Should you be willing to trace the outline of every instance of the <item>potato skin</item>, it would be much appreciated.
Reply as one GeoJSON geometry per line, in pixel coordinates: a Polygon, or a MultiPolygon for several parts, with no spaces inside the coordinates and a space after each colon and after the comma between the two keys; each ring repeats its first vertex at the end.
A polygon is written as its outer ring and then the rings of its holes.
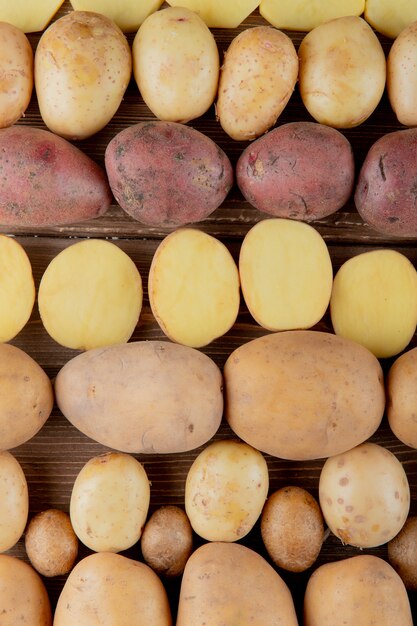
{"type": "Polygon", "coordinates": [[[1,73],[0,84],[0,128],[8,127],[17,122],[27,109],[31,98],[33,87],[33,54],[31,45],[25,34],[18,28],[8,22],[0,22],[0,39],[1,43],[0,54],[0,69],[1,73]]]}
{"type": "Polygon", "coordinates": [[[256,552],[240,544],[212,542],[203,545],[194,552],[188,561],[183,576],[179,600],[178,615],[176,626],[218,626],[222,624],[236,624],[256,626],[264,626],[268,624],[285,624],[285,626],[297,626],[298,624],[290,591],[276,571],[256,552]]]}
{"type": "Polygon", "coordinates": [[[72,568],[78,554],[78,540],[72,527],[69,515],[63,511],[56,509],[49,509],[39,513],[32,518],[25,533],[25,546],[27,554],[34,568],[43,576],[50,577],[67,574],[72,568]]]}
{"type": "Polygon", "coordinates": [[[373,144],[369,150],[360,171],[354,196],[355,205],[363,220],[376,230],[389,236],[410,237],[417,237],[417,214],[415,206],[417,171],[417,128],[396,131],[384,135],[373,144]]]}
{"type": "Polygon", "coordinates": [[[406,588],[410,590],[417,590],[417,517],[410,515],[399,533],[388,543],[388,559],[391,565],[400,576],[406,588]]]}
{"type": "Polygon", "coordinates": [[[324,125],[312,122],[293,122],[279,126],[247,147],[242,153],[237,163],[236,170],[237,183],[246,200],[259,210],[274,216],[309,221],[320,219],[333,213],[342,207],[348,200],[353,190],[355,165],[352,148],[348,140],[337,130],[324,125]]]}
{"type": "Polygon", "coordinates": [[[27,126],[14,126],[0,130],[0,223],[7,225],[32,226],[56,225],[73,223],[91,219],[103,214],[111,204],[112,197],[104,171],[92,160],[80,150],[65,140],[46,130],[27,126]]]}
{"type": "Polygon", "coordinates": [[[147,225],[154,226],[175,227],[203,220],[209,215],[222,203],[233,184],[233,172],[231,164],[225,153],[208,137],[193,128],[172,122],[150,121],[137,124],[123,130],[114,137],[107,146],[105,154],[105,164],[111,188],[117,201],[124,210],[135,219],[147,225]]]}
{"type": "Polygon", "coordinates": [[[387,60],[387,92],[391,106],[396,115],[399,122],[409,127],[417,125],[417,113],[415,107],[415,102],[417,95],[417,80],[416,76],[417,54],[417,22],[411,22],[398,36],[393,43],[390,49],[387,60]]]}
{"type": "Polygon", "coordinates": [[[408,597],[404,586],[399,576],[389,564],[381,558],[371,555],[361,555],[322,565],[313,573],[307,585],[304,604],[304,626],[342,626],[347,623],[359,626],[369,626],[374,623],[380,626],[412,626],[413,622],[408,597]]]}
{"type": "Polygon", "coordinates": [[[203,444],[213,436],[219,427],[223,410],[222,377],[219,368],[208,356],[192,348],[161,341],[144,341],[88,351],[75,357],[62,368],[56,377],[55,386],[57,404],[69,421],[86,435],[105,445],[124,452],[141,453],[171,453],[191,450],[203,444]]]}
{"type": "Polygon", "coordinates": [[[12,345],[3,343],[0,348],[0,450],[6,450],[17,447],[30,439],[41,429],[52,411],[54,399],[51,381],[45,372],[30,356],[20,349],[12,345]]]}
{"type": "Polygon", "coordinates": [[[417,449],[417,422],[416,417],[417,395],[417,348],[413,348],[403,354],[394,361],[388,373],[387,380],[387,415],[389,424],[395,436],[407,446],[417,449]]]}
{"type": "Polygon", "coordinates": [[[264,452],[284,459],[301,460],[323,458],[343,452],[368,439],[377,429],[383,416],[385,401],[383,374],[379,362],[367,349],[349,340],[319,331],[298,330],[270,334],[251,341],[238,348],[229,356],[224,369],[226,403],[225,416],[234,432],[247,443],[264,452]]]}

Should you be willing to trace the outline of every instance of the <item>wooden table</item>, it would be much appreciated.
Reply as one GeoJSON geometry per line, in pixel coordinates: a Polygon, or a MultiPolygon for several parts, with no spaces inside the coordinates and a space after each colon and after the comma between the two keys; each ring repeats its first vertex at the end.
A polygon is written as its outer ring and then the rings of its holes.
{"type": "MultiPolygon", "coordinates": [[[[61,227],[39,228],[36,232],[23,228],[2,228],[3,232],[15,235],[30,257],[37,287],[46,267],[56,254],[81,237],[109,238],[132,257],[142,275],[145,289],[143,310],[132,340],[165,339],[152,315],[146,291],[147,277],[152,257],[160,241],[169,231],[162,229],[144,227],[126,215],[115,203],[105,216],[90,222],[61,227]]],[[[53,413],[39,434],[13,452],[22,465],[28,481],[30,496],[30,516],[46,508],[55,507],[68,511],[72,485],[77,474],[88,459],[105,451],[104,447],[87,438],[70,425],[58,410],[54,409],[53,413]]],[[[377,233],[363,223],[351,201],[334,215],[313,223],[328,244],[335,271],[347,259],[362,252],[379,247],[394,248],[404,253],[416,265],[417,253],[413,240],[391,240],[377,233]]],[[[138,455],[151,480],[151,511],[163,504],[184,505],[184,485],[187,472],[199,449],[189,453],[177,455],[138,455]]],[[[242,238],[255,223],[266,217],[244,201],[238,189],[234,187],[223,205],[198,227],[222,240],[237,260],[242,238]]],[[[36,306],[28,324],[13,342],[37,360],[51,378],[76,353],[55,343],[43,329],[36,306]]],[[[79,142],[78,146],[101,165],[106,145],[115,134],[127,126],[153,117],[141,99],[133,79],[118,112],[106,128],[92,138],[79,142]]],[[[319,474],[324,461],[291,462],[266,456],[270,474],[270,492],[289,484],[302,486],[317,496],[319,474]]],[[[385,96],[367,123],[344,133],[353,146],[356,163],[359,168],[370,145],[383,134],[400,128],[385,96]]],[[[237,321],[229,333],[203,350],[221,367],[232,350],[251,339],[267,333],[253,321],[243,301],[237,321]]],[[[411,514],[417,514],[417,451],[408,448],[396,439],[384,418],[382,426],[371,440],[387,447],[401,460],[407,473],[412,493],[411,514]]],[[[191,125],[208,135],[224,149],[234,165],[246,144],[229,139],[216,121],[213,106],[204,117],[194,121],[191,125]]],[[[334,536],[328,536],[316,565],[361,553],[358,549],[343,546],[334,536]]],[[[222,56],[234,36],[243,29],[266,23],[257,11],[236,30],[213,30],[222,56]]],[[[301,619],[303,593],[311,571],[295,575],[279,571],[290,587],[301,619]]],[[[278,123],[311,120],[296,90],[278,123]]],[[[25,116],[19,124],[43,127],[35,95],[25,116]]],[[[241,542],[255,549],[267,558],[257,527],[241,542]]],[[[65,581],[63,577],[45,581],[53,607],[65,581]]],[[[175,615],[180,581],[175,581],[166,585],[175,615]]],[[[20,541],[9,553],[26,559],[24,542],[20,541]]],[[[223,423],[215,439],[233,437],[232,431],[223,423]]],[[[315,330],[332,331],[328,313],[315,330]]],[[[386,558],[386,546],[376,549],[363,551],[386,558]]],[[[138,544],[126,554],[141,560],[140,548],[138,544]]],[[[303,33],[289,33],[298,48],[303,33]]],[[[72,9],[66,0],[57,17],[72,9]]],[[[415,604],[414,615],[417,619],[417,594],[410,594],[411,601],[415,604]]],[[[35,50],[40,35],[31,35],[30,40],[35,50]]],[[[380,36],[386,53],[392,42],[380,36]]],[[[88,553],[87,548],[80,548],[80,557],[88,553]]],[[[196,546],[202,541],[196,537],[196,546]]],[[[383,362],[385,369],[391,364],[383,362]]]]}

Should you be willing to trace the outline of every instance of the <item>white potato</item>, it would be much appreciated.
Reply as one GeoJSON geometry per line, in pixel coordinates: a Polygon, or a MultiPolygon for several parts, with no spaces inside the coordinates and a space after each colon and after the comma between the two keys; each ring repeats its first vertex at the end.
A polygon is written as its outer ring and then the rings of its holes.
{"type": "Polygon", "coordinates": [[[23,471],[19,463],[13,455],[6,451],[0,453],[0,552],[3,552],[13,547],[19,540],[25,528],[28,517],[28,510],[29,504],[27,482],[23,471]]]}
{"type": "Polygon", "coordinates": [[[171,6],[176,6],[185,7],[197,13],[210,28],[236,28],[258,7],[260,0],[167,0],[171,6]]]}
{"type": "Polygon", "coordinates": [[[360,16],[363,12],[366,0],[262,0],[259,7],[260,14],[275,27],[287,30],[308,31],[323,23],[336,18],[351,15],[360,16]]]}
{"type": "Polygon", "coordinates": [[[12,24],[21,30],[26,33],[43,31],[65,0],[31,0],[30,4],[27,0],[0,0],[0,20],[12,24]]]}
{"type": "Polygon", "coordinates": [[[22,117],[28,106],[31,98],[33,87],[33,55],[32,48],[28,39],[20,29],[8,23],[0,21],[0,128],[11,126],[22,117]]]}
{"type": "Polygon", "coordinates": [[[139,27],[150,14],[159,9],[164,0],[129,0],[90,0],[70,0],[74,10],[89,11],[100,13],[111,19],[120,27],[123,32],[136,32],[139,27]]]}
{"type": "Polygon", "coordinates": [[[417,126],[417,110],[415,104],[417,97],[417,21],[411,24],[400,33],[394,42],[389,52],[387,63],[387,92],[391,106],[396,115],[399,122],[407,126],[417,126]]]}
{"type": "Polygon", "coordinates": [[[417,3],[413,0],[366,0],[364,17],[375,30],[388,37],[393,38],[397,37],[404,28],[413,22],[417,20],[417,3]]]}

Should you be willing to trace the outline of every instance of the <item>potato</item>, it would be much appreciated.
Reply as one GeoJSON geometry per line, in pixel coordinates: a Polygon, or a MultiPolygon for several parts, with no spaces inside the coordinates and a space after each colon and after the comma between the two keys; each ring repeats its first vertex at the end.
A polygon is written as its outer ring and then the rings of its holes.
{"type": "Polygon", "coordinates": [[[349,128],[357,126],[364,122],[376,108],[383,94],[386,80],[386,60],[381,44],[369,25],[362,18],[355,16],[347,16],[334,19],[315,28],[305,36],[299,48],[299,87],[302,100],[308,111],[316,121],[337,128],[349,128]]]}
{"type": "Polygon", "coordinates": [[[30,565],[15,557],[1,554],[0,559],[0,592],[1,622],[2,626],[16,626],[22,624],[33,626],[52,626],[52,614],[48,595],[41,579],[30,565]]]}
{"type": "Polygon", "coordinates": [[[112,0],[70,0],[74,10],[91,11],[102,14],[114,21],[119,28],[124,32],[136,32],[139,27],[150,14],[159,9],[164,0],[141,0],[141,3],[134,0],[120,0],[116,3],[112,0]]]}
{"type": "Polygon", "coordinates": [[[197,13],[210,28],[236,28],[258,7],[260,0],[229,0],[225,2],[222,0],[168,0],[168,5],[185,7],[197,13]]]}
{"type": "Polygon", "coordinates": [[[268,26],[260,26],[244,30],[234,38],[227,50],[221,70],[216,108],[216,114],[224,131],[235,140],[251,140],[261,135],[273,126],[287,104],[294,90],[298,75],[298,56],[291,39],[284,33],[268,26]]]}
{"type": "Polygon", "coordinates": [[[233,185],[233,170],[227,155],[210,138],[193,128],[171,122],[150,121],[137,124],[122,130],[109,142],[105,154],[106,169],[112,190],[117,201],[124,210],[135,219],[149,226],[176,227],[203,220],[221,205],[233,185]]]}
{"type": "Polygon", "coordinates": [[[0,500],[1,504],[0,513],[0,552],[4,552],[14,546],[20,538],[25,528],[28,516],[28,505],[29,507],[27,482],[23,471],[19,463],[11,453],[4,451],[0,453],[0,500]]]}
{"type": "Polygon", "coordinates": [[[1,343],[0,349],[0,450],[5,450],[17,447],[32,438],[42,427],[48,418],[53,408],[54,400],[52,385],[50,379],[40,366],[30,356],[20,349],[5,343],[1,343]]]}
{"type": "Polygon", "coordinates": [[[413,1],[407,0],[397,0],[393,3],[392,0],[366,0],[364,17],[367,21],[375,30],[388,37],[393,38],[397,37],[403,29],[413,22],[417,20],[417,6],[413,1]]]}
{"type": "Polygon", "coordinates": [[[417,77],[416,73],[417,61],[417,21],[411,24],[400,33],[394,42],[389,52],[387,60],[387,92],[391,106],[397,117],[398,121],[406,126],[417,126],[417,113],[414,106],[415,101],[417,97],[417,77]]]}
{"type": "Polygon", "coordinates": [[[324,524],[320,508],[316,500],[309,492],[302,488],[294,486],[288,486],[275,491],[268,499],[263,509],[261,519],[261,531],[262,539],[270,557],[277,566],[292,572],[301,572],[312,566],[319,555],[324,539],[324,524]]]}
{"type": "Polygon", "coordinates": [[[197,549],[188,560],[182,580],[176,626],[194,626],[198,625],[217,626],[221,624],[245,626],[266,626],[266,624],[281,624],[287,626],[297,626],[298,623],[290,591],[276,571],[257,553],[243,545],[216,542],[206,544],[197,549]]]}
{"type": "Polygon", "coordinates": [[[68,574],[72,569],[78,554],[78,540],[72,527],[69,515],[63,511],[56,509],[49,509],[39,513],[32,518],[25,533],[25,546],[28,557],[33,567],[41,574],[46,577],[51,577],[68,574]]]}
{"type": "Polygon", "coordinates": [[[31,263],[24,249],[15,239],[4,235],[0,235],[0,308],[2,312],[0,323],[0,342],[6,342],[12,340],[25,326],[31,315],[35,300],[35,288],[31,263]]]}
{"type": "Polygon", "coordinates": [[[145,103],[156,117],[162,120],[185,123],[203,115],[213,103],[216,95],[219,76],[219,54],[214,37],[198,14],[186,8],[181,7],[168,7],[152,14],[144,21],[137,33],[133,42],[133,73],[141,95],[145,103]]]}
{"type": "Polygon", "coordinates": [[[188,471],[185,488],[185,508],[192,527],[197,534],[209,541],[231,542],[239,540],[249,533],[260,516],[268,493],[269,479],[267,464],[261,453],[245,443],[231,440],[222,440],[211,443],[199,454],[188,471]]]}
{"type": "Polygon", "coordinates": [[[70,574],[59,597],[54,618],[54,626],[98,626],[145,626],[172,626],[169,604],[165,590],[157,575],[146,565],[130,559],[124,556],[110,553],[91,554],[79,562],[70,574]]]}
{"type": "Polygon", "coordinates": [[[247,233],[242,243],[239,260],[239,272],[244,299],[251,314],[260,325],[270,330],[284,330],[313,327],[322,318],[329,304],[333,281],[332,262],[326,245],[320,234],[309,225],[294,221],[281,219],[272,219],[259,222],[247,233]]]}
{"type": "Polygon", "coordinates": [[[304,603],[304,626],[343,626],[348,623],[358,626],[369,626],[374,623],[380,626],[412,626],[413,622],[408,597],[400,578],[387,562],[376,556],[363,554],[320,566],[312,575],[307,585],[304,603]]]}
{"type": "Polygon", "coordinates": [[[142,306],[143,293],[141,276],[134,263],[127,254],[116,245],[108,241],[95,239],[88,239],[71,245],[60,252],[48,265],[43,275],[39,286],[38,299],[39,310],[43,325],[52,338],[61,345],[78,350],[85,350],[127,342],[133,333],[138,322],[142,306]]]}
{"type": "Polygon", "coordinates": [[[342,454],[336,455],[326,461],[321,471],[319,485],[319,500],[325,520],[330,529],[343,543],[363,548],[371,548],[387,543],[399,532],[407,519],[410,503],[410,491],[407,476],[400,462],[390,451],[379,445],[372,443],[364,443],[342,454]]]}
{"type": "Polygon", "coordinates": [[[84,139],[93,135],[106,126],[118,109],[130,80],[132,68],[132,60],[130,48],[122,32],[113,21],[103,15],[86,11],[72,11],[53,23],[43,34],[37,46],[35,56],[35,84],[40,112],[43,120],[50,130],[63,137],[73,140],[84,139]]]}
{"type": "Polygon", "coordinates": [[[275,27],[287,30],[304,31],[309,31],[323,23],[336,18],[351,15],[359,16],[364,12],[365,0],[339,0],[335,2],[332,0],[278,0],[261,0],[259,8],[260,14],[275,27]]]}
{"type": "Polygon", "coordinates": [[[402,253],[388,249],[378,249],[363,253],[351,258],[342,265],[335,276],[330,304],[331,320],[336,334],[356,342],[364,346],[379,358],[386,358],[396,355],[406,347],[414,335],[417,323],[417,273],[412,263],[402,253]]]}
{"type": "Polygon", "coordinates": [[[170,578],[180,576],[183,572],[186,563],[192,552],[193,544],[192,528],[185,512],[177,506],[161,506],[151,515],[144,528],[141,538],[141,549],[144,560],[157,574],[170,578]]]}
{"type": "Polygon", "coordinates": [[[417,417],[416,413],[417,399],[417,347],[399,356],[392,365],[388,373],[386,386],[387,390],[387,415],[389,424],[395,436],[407,446],[417,449],[417,417]]]}
{"type": "Polygon", "coordinates": [[[0,20],[12,24],[24,32],[27,33],[42,31],[46,27],[60,7],[65,0],[34,0],[28,5],[27,0],[15,0],[13,3],[8,0],[0,0],[0,20]]]}
{"type": "Polygon", "coordinates": [[[136,453],[171,453],[188,451],[203,445],[216,433],[221,421],[223,405],[221,372],[215,363],[206,355],[190,348],[160,341],[142,341],[86,352],[69,361],[58,373],[55,383],[57,404],[65,416],[83,433],[105,445],[122,451],[136,453]]]}
{"type": "Polygon", "coordinates": [[[11,126],[21,118],[28,106],[31,98],[33,87],[33,53],[29,40],[21,30],[9,23],[0,21],[0,71],[1,75],[0,84],[0,128],[11,126]]]}
{"type": "Polygon", "coordinates": [[[388,544],[388,557],[389,561],[401,578],[406,588],[415,591],[417,588],[417,517],[411,515],[406,521],[402,529],[388,544]]]}
{"type": "Polygon", "coordinates": [[[90,459],[83,467],[74,482],[70,503],[70,516],[73,529],[78,537],[87,547],[97,552],[117,552],[128,549],[139,540],[147,516],[150,499],[150,485],[144,468],[133,456],[115,452],[110,452],[90,459]]]}
{"type": "Polygon", "coordinates": [[[238,436],[259,450],[284,459],[301,460],[323,458],[343,452],[368,439],[377,429],[384,413],[385,399],[383,375],[379,362],[370,352],[358,344],[334,335],[317,331],[299,330],[272,334],[252,340],[236,349],[227,359],[224,369],[226,406],[225,415],[231,427],[238,436]]]}
{"type": "Polygon", "coordinates": [[[246,200],[256,208],[273,216],[308,221],[320,219],[333,213],[346,204],[352,192],[354,184],[355,166],[352,148],[348,140],[338,131],[327,126],[311,122],[291,122],[277,127],[245,149],[238,160],[236,168],[237,183],[246,200]]]}
{"type": "Polygon", "coordinates": [[[148,293],[151,307],[155,318],[166,335],[173,341],[195,348],[203,347],[224,334],[233,326],[238,314],[240,301],[238,269],[230,253],[223,243],[217,239],[201,231],[193,229],[181,229],[170,234],[160,243],[153,257],[149,273],[148,293]]]}
{"type": "Polygon", "coordinates": [[[0,223],[4,225],[35,227],[74,223],[94,218],[104,214],[113,200],[104,171],[80,150],[65,140],[45,130],[27,126],[13,126],[0,131],[0,223]]]}
{"type": "Polygon", "coordinates": [[[417,237],[417,215],[415,209],[415,199],[416,195],[415,182],[417,178],[417,128],[396,131],[383,135],[371,146],[362,165],[358,178],[354,196],[355,205],[363,220],[376,230],[389,236],[410,237],[417,237]]]}

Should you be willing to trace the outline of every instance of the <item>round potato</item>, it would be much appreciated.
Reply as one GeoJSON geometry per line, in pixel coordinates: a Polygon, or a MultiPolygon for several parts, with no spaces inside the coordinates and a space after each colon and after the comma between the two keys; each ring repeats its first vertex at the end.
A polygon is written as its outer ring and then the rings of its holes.
{"type": "Polygon", "coordinates": [[[78,555],[78,540],[73,530],[69,515],[63,511],[56,509],[48,509],[34,516],[31,520],[25,533],[25,546],[28,557],[33,567],[41,574],[46,577],[51,577],[68,574],[72,568],[78,555]]]}
{"type": "Polygon", "coordinates": [[[31,566],[16,557],[0,554],[0,592],[1,626],[16,626],[22,624],[33,626],[52,626],[52,613],[47,591],[41,579],[31,566]]]}
{"type": "Polygon", "coordinates": [[[308,492],[300,487],[290,486],[278,490],[269,497],[263,509],[261,519],[261,532],[263,541],[270,557],[277,566],[292,572],[301,572],[311,567],[316,560],[320,552],[324,538],[324,524],[320,508],[314,497],[308,492]]]}
{"type": "Polygon", "coordinates": [[[23,533],[27,522],[29,502],[27,482],[23,471],[19,463],[11,453],[4,451],[0,453],[0,500],[1,504],[0,511],[0,552],[5,552],[14,546],[18,541],[23,533]]]}
{"type": "Polygon", "coordinates": [[[242,31],[231,43],[226,53],[220,76],[216,113],[222,127],[229,136],[236,140],[251,140],[261,135],[273,126],[287,104],[294,90],[298,75],[298,56],[291,39],[284,33],[268,26],[260,26],[242,31]]]}
{"type": "Polygon", "coordinates": [[[417,126],[417,112],[414,104],[417,98],[417,76],[416,72],[417,62],[417,22],[413,22],[400,33],[394,42],[390,49],[387,60],[387,92],[391,106],[397,117],[398,121],[406,126],[417,126]]]}
{"type": "Polygon", "coordinates": [[[199,454],[190,468],[187,476],[185,488],[185,506],[188,517],[195,532],[208,541],[230,542],[239,540],[250,532],[260,515],[268,493],[269,479],[267,464],[261,453],[245,443],[231,440],[213,442],[199,454]]]}
{"type": "Polygon", "coordinates": [[[162,506],[154,512],[147,522],[141,537],[141,548],[144,561],[158,574],[170,578],[180,576],[183,572],[186,563],[192,551],[193,542],[192,528],[185,512],[177,506],[162,506]]]}
{"type": "Polygon", "coordinates": [[[33,75],[33,54],[31,45],[25,34],[18,27],[6,22],[0,22],[0,76],[0,128],[11,126],[20,119],[28,107],[32,93],[34,80],[33,75]]]}
{"type": "Polygon", "coordinates": [[[408,446],[417,449],[417,421],[416,417],[417,395],[417,348],[414,348],[401,355],[392,365],[388,373],[387,380],[387,415],[389,424],[393,432],[397,438],[408,446]]]}
{"type": "Polygon", "coordinates": [[[121,30],[113,21],[101,14],[85,11],[71,11],[53,23],[43,34],[37,46],[35,56],[35,84],[40,112],[43,120],[51,131],[68,139],[74,140],[87,138],[101,130],[112,119],[120,104],[131,77],[132,59],[129,45],[121,30]]]}
{"type": "Polygon", "coordinates": [[[333,456],[326,461],[321,472],[319,484],[319,498],[324,517],[331,531],[344,543],[362,548],[371,548],[387,543],[401,530],[407,518],[410,505],[410,491],[407,476],[400,462],[390,451],[381,446],[371,443],[365,443],[342,454],[333,456]]]}
{"type": "Polygon", "coordinates": [[[349,128],[357,126],[365,121],[377,106],[383,94],[386,80],[386,62],[384,52],[378,39],[367,22],[358,16],[346,16],[331,20],[315,28],[303,38],[298,52],[300,64],[299,73],[299,87],[301,96],[305,106],[314,119],[321,123],[337,128],[349,128]]]}
{"type": "Polygon", "coordinates": [[[411,515],[406,521],[402,529],[388,544],[388,558],[390,563],[398,573],[407,589],[415,591],[417,588],[417,517],[411,515]]]}
{"type": "Polygon", "coordinates": [[[168,7],[152,14],[143,22],[136,35],[132,47],[134,76],[143,100],[155,116],[162,120],[185,123],[204,114],[214,102],[217,90],[219,75],[219,54],[214,37],[202,19],[195,12],[183,7],[168,7]]]}
{"type": "Polygon", "coordinates": [[[98,552],[117,552],[128,549],[139,540],[147,516],[150,499],[150,485],[144,468],[134,457],[126,454],[111,452],[90,459],[79,473],[73,486],[70,503],[70,515],[73,528],[77,536],[87,547],[98,552]]]}
{"type": "Polygon", "coordinates": [[[38,306],[43,325],[51,337],[60,345],[79,350],[85,350],[127,342],[131,336],[137,324],[142,306],[142,279],[136,266],[129,256],[113,243],[103,240],[88,239],[69,246],[60,252],[50,263],[43,274],[38,290],[38,306]]]}

